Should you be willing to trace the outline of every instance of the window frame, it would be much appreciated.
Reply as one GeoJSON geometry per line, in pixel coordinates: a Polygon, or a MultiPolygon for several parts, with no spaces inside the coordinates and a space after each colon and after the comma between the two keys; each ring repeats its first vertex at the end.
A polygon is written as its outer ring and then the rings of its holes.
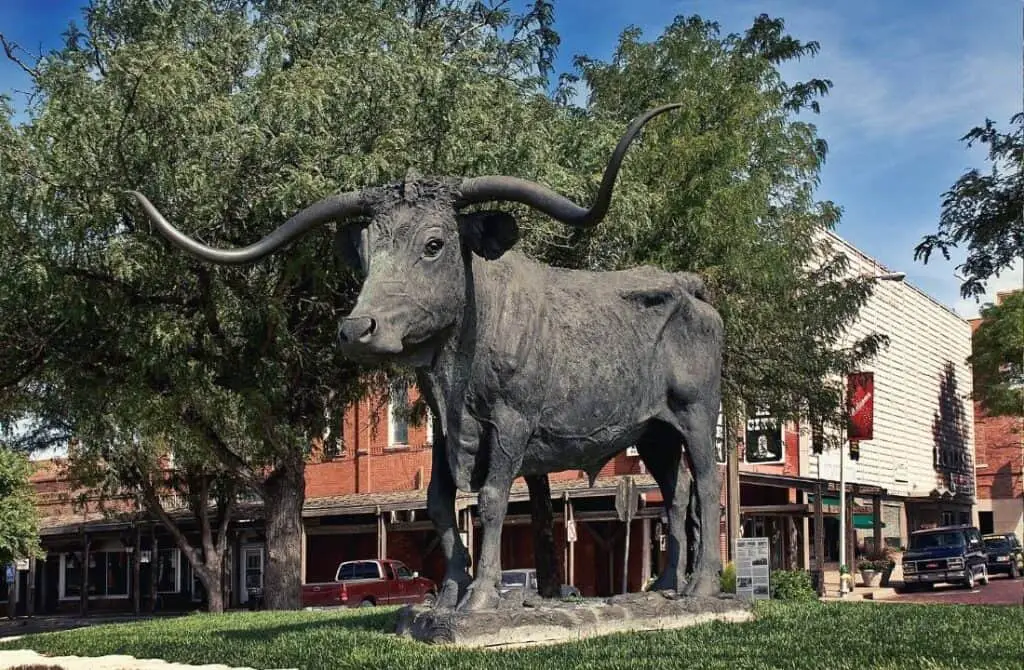
{"type": "MultiPolygon", "coordinates": [[[[107,556],[111,554],[121,554],[125,556],[125,593],[112,595],[107,593],[109,586],[106,581],[106,568],[104,572],[104,593],[86,594],[87,600],[126,600],[130,598],[133,592],[131,561],[125,548],[118,550],[101,550],[89,552],[90,559],[102,555],[104,562],[108,561],[107,556]]],[[[67,595],[67,556],[74,556],[75,552],[61,552],[60,556],[58,592],[58,599],[62,602],[71,602],[80,600],[82,596],[81,592],[82,582],[79,583],[79,594],[67,595]]],[[[90,568],[84,564],[84,549],[82,553],[82,564],[81,568],[83,576],[90,568]]]]}
{"type": "Polygon", "coordinates": [[[181,593],[182,569],[181,550],[176,547],[170,547],[168,548],[158,548],[155,557],[156,561],[152,563],[153,569],[158,569],[159,561],[159,554],[166,551],[172,554],[174,565],[174,590],[161,590],[159,587],[159,573],[157,576],[158,587],[157,594],[166,595],[175,595],[181,593]]]}
{"type": "Polygon", "coordinates": [[[410,421],[406,418],[399,419],[395,414],[396,402],[396,395],[405,399],[405,406],[404,411],[408,412],[409,404],[409,386],[403,381],[399,381],[391,384],[388,406],[388,449],[400,449],[409,447],[410,421]],[[396,439],[396,427],[404,423],[404,441],[400,441],[396,439]]]}

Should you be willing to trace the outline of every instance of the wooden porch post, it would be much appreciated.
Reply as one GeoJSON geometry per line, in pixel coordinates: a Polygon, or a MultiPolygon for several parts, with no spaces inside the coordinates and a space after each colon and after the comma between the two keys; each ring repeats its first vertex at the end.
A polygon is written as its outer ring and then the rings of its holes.
{"type": "Polygon", "coordinates": [[[42,562],[41,582],[40,589],[42,593],[42,606],[39,611],[42,613],[48,613],[48,591],[49,585],[47,563],[48,562],[45,557],[42,562]]]}
{"type": "Polygon", "coordinates": [[[300,571],[302,584],[305,584],[307,579],[307,535],[305,523],[302,521],[301,530],[301,535],[300,558],[301,564],[300,571]]]}
{"type": "MultiPolygon", "coordinates": [[[[568,584],[575,586],[575,542],[568,542],[568,535],[567,538],[567,546],[566,550],[567,554],[567,567],[566,572],[568,584]]],[[[571,499],[566,492],[565,497],[565,518],[567,525],[571,520],[574,527],[574,532],[579,532],[575,527],[574,511],[571,499]]]]}
{"type": "Polygon", "coordinates": [[[82,616],[87,615],[88,611],[89,570],[91,547],[91,539],[88,533],[84,533],[82,572],[80,599],[80,611],[82,616]]]}
{"type": "Polygon", "coordinates": [[[378,505],[377,510],[377,538],[378,542],[377,551],[379,560],[383,560],[387,558],[387,530],[384,518],[385,511],[383,513],[378,505]]]}
{"type": "Polygon", "coordinates": [[[815,563],[818,574],[818,592],[819,596],[824,595],[824,535],[823,492],[823,487],[820,478],[816,484],[814,508],[814,523],[815,563]]]}
{"type": "Polygon", "coordinates": [[[873,540],[874,546],[876,552],[880,551],[883,547],[881,512],[881,495],[875,495],[872,499],[873,540]]]}
{"type": "Polygon", "coordinates": [[[142,589],[141,578],[141,527],[136,521],[134,531],[134,540],[132,570],[132,583],[133,613],[138,616],[141,612],[141,593],[142,589]]]}
{"type": "Polygon", "coordinates": [[[29,566],[27,582],[27,590],[26,613],[28,617],[32,617],[35,612],[35,603],[36,589],[35,587],[37,559],[33,557],[29,559],[29,566]]]}
{"type": "Polygon", "coordinates": [[[150,599],[149,608],[150,612],[156,612],[158,577],[158,554],[159,546],[156,531],[156,523],[151,528],[151,553],[150,564],[151,568],[150,573],[150,599]]]}

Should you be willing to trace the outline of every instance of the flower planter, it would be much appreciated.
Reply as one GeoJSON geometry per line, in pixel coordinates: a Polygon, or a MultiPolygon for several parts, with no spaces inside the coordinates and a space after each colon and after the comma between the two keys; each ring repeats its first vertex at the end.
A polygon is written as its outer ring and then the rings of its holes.
{"type": "Polygon", "coordinates": [[[882,578],[882,574],[874,570],[862,570],[860,571],[862,582],[865,587],[877,587],[882,578]]]}

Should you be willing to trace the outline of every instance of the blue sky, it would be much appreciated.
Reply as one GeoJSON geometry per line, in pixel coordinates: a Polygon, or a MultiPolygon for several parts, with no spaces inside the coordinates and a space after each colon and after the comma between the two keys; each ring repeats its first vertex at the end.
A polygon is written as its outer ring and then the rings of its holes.
{"type": "MultiPolygon", "coordinates": [[[[784,18],[789,32],[801,40],[817,40],[822,46],[817,57],[788,66],[784,73],[789,81],[814,76],[831,79],[835,85],[815,123],[831,147],[818,196],[836,201],[845,210],[838,234],[892,269],[906,271],[909,281],[966,317],[977,313],[974,301],[960,301],[953,263],[936,259],[926,266],[913,261],[913,246],[937,225],[941,195],[967,168],[984,166],[981,152],[967,149],[957,138],[989,116],[1005,128],[1011,115],[1022,108],[1022,34],[1024,7],[1022,0],[865,0],[834,2],[807,0],[685,0],[555,0],[556,26],[562,38],[558,71],[570,70],[573,55],[582,53],[605,60],[611,55],[619,32],[627,25],[638,25],[652,40],[677,14],[697,14],[719,22],[724,32],[742,32],[760,12],[784,18]]],[[[29,49],[57,47],[61,33],[79,14],[80,0],[0,0],[0,32],[29,49]]],[[[27,88],[23,73],[4,59],[0,64],[0,92],[27,88]]],[[[1024,269],[1020,266],[991,283],[990,290],[1022,286],[1024,269]]]]}

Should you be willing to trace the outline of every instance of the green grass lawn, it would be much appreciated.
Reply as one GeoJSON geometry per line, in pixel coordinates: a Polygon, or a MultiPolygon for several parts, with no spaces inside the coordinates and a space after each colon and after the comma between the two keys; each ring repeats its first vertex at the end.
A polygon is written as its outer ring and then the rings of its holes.
{"type": "Polygon", "coordinates": [[[504,651],[453,650],[400,639],[385,632],[393,629],[396,609],[318,613],[303,612],[196,615],[138,623],[98,626],[72,631],[34,635],[0,646],[0,650],[23,646],[50,655],[124,654],[198,664],[214,663],[261,668],[375,668],[394,670],[409,668],[486,670],[504,668],[544,669],[681,668],[697,670],[753,668],[837,669],[890,668],[894,670],[953,668],[1020,669],[1024,666],[1024,608],[1008,607],[909,605],[818,602],[806,604],[758,603],[756,621],[740,624],[713,623],[670,632],[615,635],[556,646],[504,651]]]}

